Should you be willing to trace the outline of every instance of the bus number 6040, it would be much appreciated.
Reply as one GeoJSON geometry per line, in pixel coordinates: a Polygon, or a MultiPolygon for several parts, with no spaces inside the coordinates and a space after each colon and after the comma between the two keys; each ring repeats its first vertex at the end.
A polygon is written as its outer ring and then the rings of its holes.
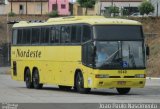
{"type": "Polygon", "coordinates": [[[126,74],[127,72],[127,70],[118,70],[118,73],[123,74],[121,73],[126,74]]]}

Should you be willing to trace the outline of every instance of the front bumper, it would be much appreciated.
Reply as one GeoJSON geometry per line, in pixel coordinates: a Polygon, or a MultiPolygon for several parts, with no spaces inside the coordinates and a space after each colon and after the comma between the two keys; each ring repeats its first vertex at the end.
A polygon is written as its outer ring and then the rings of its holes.
{"type": "Polygon", "coordinates": [[[101,79],[95,78],[94,81],[90,79],[90,81],[88,81],[88,87],[91,88],[143,88],[145,85],[146,79],[144,78],[99,78],[101,79]],[[93,82],[90,82],[91,81],[93,82]]]}

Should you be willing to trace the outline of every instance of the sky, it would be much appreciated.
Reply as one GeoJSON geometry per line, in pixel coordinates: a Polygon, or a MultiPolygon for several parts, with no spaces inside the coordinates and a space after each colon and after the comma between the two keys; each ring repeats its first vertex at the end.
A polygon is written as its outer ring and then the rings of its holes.
{"type": "Polygon", "coordinates": [[[76,2],[76,0],[70,0],[70,2],[76,2]]]}

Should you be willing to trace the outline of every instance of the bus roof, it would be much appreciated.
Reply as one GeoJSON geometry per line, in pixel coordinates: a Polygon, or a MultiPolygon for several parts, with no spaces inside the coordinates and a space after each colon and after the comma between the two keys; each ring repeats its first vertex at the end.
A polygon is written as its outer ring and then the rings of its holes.
{"type": "Polygon", "coordinates": [[[26,21],[20,21],[19,23],[15,23],[13,26],[13,28],[16,27],[24,27],[39,26],[51,25],[66,24],[84,23],[87,23],[91,25],[141,25],[141,23],[137,21],[124,19],[112,18],[106,18],[102,16],[69,16],[71,17],[66,17],[52,18],[48,19],[48,21],[41,23],[34,23],[26,21]]]}

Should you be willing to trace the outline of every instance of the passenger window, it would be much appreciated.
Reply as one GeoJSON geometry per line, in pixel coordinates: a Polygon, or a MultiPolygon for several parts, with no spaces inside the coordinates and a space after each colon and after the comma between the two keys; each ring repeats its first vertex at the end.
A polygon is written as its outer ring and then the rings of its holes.
{"type": "Polygon", "coordinates": [[[83,42],[85,42],[91,39],[91,27],[87,25],[83,25],[83,42]]]}
{"type": "Polygon", "coordinates": [[[32,44],[38,44],[39,42],[39,40],[40,36],[39,38],[40,34],[40,29],[38,28],[32,28],[32,44]]]}
{"type": "Polygon", "coordinates": [[[94,51],[93,47],[93,43],[90,42],[88,43],[83,44],[82,49],[82,60],[83,64],[88,65],[86,66],[91,66],[92,68],[93,64],[93,59],[94,59],[93,55],[94,51]]]}
{"type": "Polygon", "coordinates": [[[26,34],[26,44],[30,44],[31,40],[31,29],[26,29],[27,33],[26,34]]]}
{"type": "Polygon", "coordinates": [[[30,37],[31,33],[30,29],[23,29],[23,37],[22,44],[30,44],[30,37]]]}
{"type": "Polygon", "coordinates": [[[12,43],[13,45],[17,44],[17,29],[15,29],[14,31],[13,29],[12,36],[12,43]]]}
{"type": "Polygon", "coordinates": [[[49,28],[41,28],[41,43],[48,43],[49,41],[49,28]]]}
{"type": "Polygon", "coordinates": [[[50,43],[59,43],[60,41],[59,33],[59,29],[54,27],[51,28],[50,37],[50,43]]]}
{"type": "Polygon", "coordinates": [[[25,29],[23,29],[23,37],[22,44],[26,44],[27,32],[27,30],[25,29]]]}
{"type": "Polygon", "coordinates": [[[18,33],[17,44],[22,44],[23,34],[23,33],[22,29],[18,29],[18,33]]]}
{"type": "Polygon", "coordinates": [[[68,26],[62,26],[61,29],[61,43],[67,43],[71,42],[70,37],[70,27],[68,26]]]}
{"type": "Polygon", "coordinates": [[[81,29],[82,29],[80,25],[76,25],[78,26],[73,25],[71,31],[71,42],[74,43],[80,43],[81,41],[81,29]]]}

